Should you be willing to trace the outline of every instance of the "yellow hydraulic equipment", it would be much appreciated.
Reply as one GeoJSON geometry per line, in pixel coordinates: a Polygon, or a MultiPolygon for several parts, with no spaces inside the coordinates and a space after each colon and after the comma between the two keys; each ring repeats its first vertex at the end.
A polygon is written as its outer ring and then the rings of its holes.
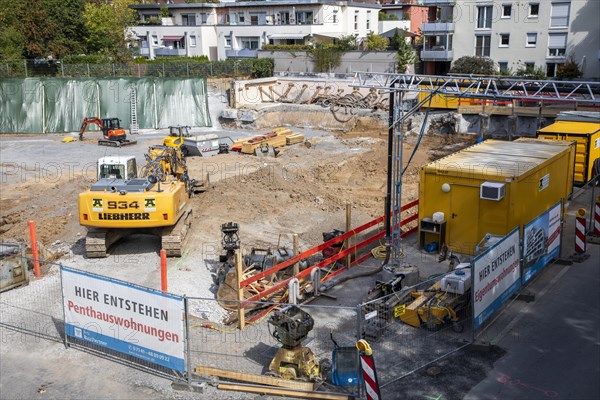
{"type": "Polygon", "coordinates": [[[274,329],[271,333],[274,338],[282,344],[269,366],[270,373],[285,379],[300,379],[316,381],[321,379],[319,362],[313,353],[310,349],[301,345],[301,343],[312,329],[314,325],[314,321],[310,315],[296,306],[291,306],[281,311],[275,311],[268,321],[269,329],[272,325],[274,329]]]}
{"type": "Polygon", "coordinates": [[[398,313],[400,318],[403,322],[415,327],[422,327],[431,330],[435,330],[440,328],[447,323],[452,323],[453,330],[460,333],[464,328],[460,322],[457,314],[467,306],[469,302],[471,281],[470,273],[470,269],[459,266],[454,272],[447,275],[425,290],[412,291],[411,295],[414,300],[410,303],[402,308],[401,312],[398,313]]]}
{"type": "Polygon", "coordinates": [[[189,133],[190,126],[169,126],[169,135],[163,139],[163,145],[169,147],[177,149],[181,148],[183,153],[185,155],[185,147],[181,147],[184,143],[184,138],[193,136],[189,133]]]}
{"type": "Polygon", "coordinates": [[[137,171],[134,157],[105,157],[100,159],[98,165],[98,181],[88,190],[79,194],[79,217],[81,225],[88,227],[85,250],[87,257],[106,257],[108,248],[119,239],[134,233],[146,233],[161,236],[162,246],[169,256],[181,256],[185,239],[192,222],[192,211],[189,199],[193,193],[206,189],[207,181],[197,182],[189,178],[185,161],[180,151],[167,146],[151,146],[145,156],[146,162],[141,171],[141,177],[137,177],[137,171]]]}
{"type": "Polygon", "coordinates": [[[293,132],[287,128],[280,127],[274,129],[270,132],[263,134],[254,136],[250,138],[242,139],[236,141],[232,144],[231,149],[233,151],[238,151],[245,154],[251,154],[256,155],[259,153],[268,153],[270,149],[277,153],[277,149],[285,146],[304,142],[305,138],[303,134],[293,132]]]}

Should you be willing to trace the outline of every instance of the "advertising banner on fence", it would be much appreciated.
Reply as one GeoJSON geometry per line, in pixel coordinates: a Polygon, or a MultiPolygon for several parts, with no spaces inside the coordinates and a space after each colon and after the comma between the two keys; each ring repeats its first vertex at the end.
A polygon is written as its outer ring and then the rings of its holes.
{"type": "Polygon", "coordinates": [[[520,258],[519,235],[519,228],[516,228],[494,246],[474,259],[473,264],[474,315],[474,328],[477,329],[507,301],[520,287],[520,270],[519,266],[520,258]]]}
{"type": "Polygon", "coordinates": [[[66,330],[68,336],[139,358],[146,361],[179,371],[184,371],[184,302],[183,298],[72,269],[61,267],[66,330]]]}
{"type": "Polygon", "coordinates": [[[523,260],[523,268],[522,283],[525,284],[537,273],[554,259],[560,256],[561,230],[561,215],[562,203],[560,202],[536,218],[524,227],[523,260]]]}

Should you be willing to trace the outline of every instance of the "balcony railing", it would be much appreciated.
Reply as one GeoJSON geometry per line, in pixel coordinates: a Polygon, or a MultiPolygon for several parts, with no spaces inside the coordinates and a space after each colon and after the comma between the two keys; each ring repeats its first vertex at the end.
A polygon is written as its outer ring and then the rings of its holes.
{"type": "Polygon", "coordinates": [[[140,47],[139,50],[139,54],[142,56],[149,56],[150,54],[149,48],[147,47],[140,47]]]}
{"type": "Polygon", "coordinates": [[[229,58],[257,58],[258,56],[258,50],[242,49],[240,50],[226,50],[226,57],[229,58]]]}
{"type": "Polygon", "coordinates": [[[435,22],[433,23],[423,23],[421,28],[423,33],[442,32],[453,32],[454,30],[454,23],[450,22],[435,22]]]}
{"type": "Polygon", "coordinates": [[[153,53],[157,56],[186,56],[186,50],[184,49],[178,49],[160,48],[156,48],[153,53]]]}
{"type": "Polygon", "coordinates": [[[453,50],[435,50],[422,50],[420,56],[421,60],[426,61],[453,61],[453,50]]]}
{"type": "Polygon", "coordinates": [[[421,5],[430,6],[435,6],[442,5],[455,4],[457,0],[417,0],[417,4],[421,5]]]}

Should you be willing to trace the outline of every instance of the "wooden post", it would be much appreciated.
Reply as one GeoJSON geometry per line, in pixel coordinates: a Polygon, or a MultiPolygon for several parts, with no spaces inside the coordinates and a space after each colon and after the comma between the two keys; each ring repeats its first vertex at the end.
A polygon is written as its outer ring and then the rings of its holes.
{"type": "Polygon", "coordinates": [[[35,225],[35,221],[29,221],[28,224],[29,226],[31,245],[33,262],[34,274],[36,278],[40,278],[41,275],[40,270],[39,256],[38,251],[36,234],[35,225]]]}
{"type": "MultiPolygon", "coordinates": [[[[346,203],[346,232],[348,232],[352,229],[351,226],[351,205],[350,203],[346,203]]],[[[346,257],[346,267],[350,269],[351,260],[351,256],[349,253],[346,257]]],[[[350,241],[351,238],[349,237],[346,242],[346,248],[348,248],[351,246],[350,241]]]]}
{"type": "MultiPolygon", "coordinates": [[[[293,253],[296,257],[299,253],[299,251],[298,234],[293,234],[293,253]]],[[[294,276],[298,274],[300,272],[299,268],[300,268],[299,262],[298,262],[294,264],[293,271],[294,276]]]]}
{"type": "Polygon", "coordinates": [[[161,264],[160,262],[161,274],[161,289],[163,292],[167,292],[167,266],[166,253],[166,249],[165,251],[164,249],[160,251],[160,256],[161,264]]]}
{"type": "Polygon", "coordinates": [[[243,279],[243,263],[241,251],[237,251],[236,254],[236,277],[237,281],[238,293],[237,300],[239,301],[238,306],[238,326],[241,331],[245,328],[245,313],[244,308],[241,307],[241,303],[244,299],[243,292],[243,288],[240,284],[243,279]]]}

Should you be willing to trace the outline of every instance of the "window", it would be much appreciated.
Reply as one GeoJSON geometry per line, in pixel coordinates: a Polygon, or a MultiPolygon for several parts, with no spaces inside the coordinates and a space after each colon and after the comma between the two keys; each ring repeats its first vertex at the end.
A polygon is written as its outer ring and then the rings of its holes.
{"type": "Polygon", "coordinates": [[[512,5],[510,4],[504,4],[506,5],[502,5],[502,18],[510,18],[512,13],[512,5]]]}
{"type": "Polygon", "coordinates": [[[296,23],[304,25],[309,24],[313,24],[313,11],[306,11],[302,12],[297,12],[296,15],[296,23]]]}
{"type": "Polygon", "coordinates": [[[507,33],[503,33],[505,34],[500,34],[500,42],[499,47],[508,47],[509,45],[509,41],[510,35],[507,33]]]}
{"type": "Polygon", "coordinates": [[[244,24],[245,22],[245,17],[244,12],[238,12],[237,15],[237,22],[240,24],[244,24]]]}
{"type": "Polygon", "coordinates": [[[197,44],[196,36],[192,35],[190,37],[190,45],[191,47],[195,47],[197,44]]]}
{"type": "Polygon", "coordinates": [[[535,68],[535,63],[533,62],[525,62],[524,64],[526,71],[533,71],[535,68]]]}
{"type": "Polygon", "coordinates": [[[259,48],[259,37],[241,37],[240,39],[241,47],[242,49],[246,49],[255,50],[259,48]]]}
{"type": "Polygon", "coordinates": [[[498,62],[500,72],[508,72],[508,62],[498,62]]]}
{"type": "Polygon", "coordinates": [[[227,47],[231,47],[231,37],[230,35],[226,35],[225,38],[225,46],[227,47]]]}
{"type": "Polygon", "coordinates": [[[195,26],[196,24],[196,18],[195,14],[183,14],[182,17],[182,25],[187,26],[195,26]]]}
{"type": "Polygon", "coordinates": [[[367,11],[366,22],[366,29],[367,31],[370,30],[370,23],[371,15],[371,11],[367,11]]]}
{"type": "Polygon", "coordinates": [[[492,6],[480,6],[482,7],[477,7],[478,11],[477,24],[477,29],[491,29],[492,22],[493,8],[492,6]]]}
{"type": "Polygon", "coordinates": [[[548,49],[548,56],[553,57],[564,57],[566,53],[567,35],[566,33],[561,33],[559,34],[549,34],[548,49]]]}
{"type": "Polygon", "coordinates": [[[218,13],[217,15],[218,23],[222,25],[226,25],[230,24],[230,14],[228,13],[218,13]]]}
{"type": "Polygon", "coordinates": [[[537,18],[539,14],[539,3],[530,3],[529,6],[529,13],[528,17],[533,18],[537,18]]]}
{"type": "Polygon", "coordinates": [[[537,43],[537,33],[527,33],[526,46],[527,47],[536,47],[537,43]]]}
{"type": "Polygon", "coordinates": [[[284,25],[290,24],[290,13],[286,11],[281,11],[277,14],[277,24],[286,24],[284,25]]]}
{"type": "Polygon", "coordinates": [[[207,13],[200,13],[200,23],[203,24],[207,24],[207,15],[208,17],[207,13]]]}
{"type": "Polygon", "coordinates": [[[354,30],[358,30],[358,23],[359,15],[359,11],[355,11],[354,18],[354,30]]]}
{"type": "Polygon", "coordinates": [[[552,3],[550,26],[552,28],[559,28],[568,27],[569,19],[570,3],[552,3]]]}
{"type": "Polygon", "coordinates": [[[557,63],[547,63],[547,71],[546,73],[547,77],[552,78],[556,76],[557,63]]]}
{"type": "Polygon", "coordinates": [[[337,10],[334,10],[333,12],[332,19],[332,23],[336,24],[338,23],[338,19],[337,10]]]}
{"type": "Polygon", "coordinates": [[[156,35],[152,35],[152,45],[154,46],[158,46],[158,36],[156,35]]]}
{"type": "Polygon", "coordinates": [[[476,43],[475,56],[482,57],[489,57],[490,55],[490,50],[491,36],[489,35],[480,35],[476,36],[476,43]]]}

